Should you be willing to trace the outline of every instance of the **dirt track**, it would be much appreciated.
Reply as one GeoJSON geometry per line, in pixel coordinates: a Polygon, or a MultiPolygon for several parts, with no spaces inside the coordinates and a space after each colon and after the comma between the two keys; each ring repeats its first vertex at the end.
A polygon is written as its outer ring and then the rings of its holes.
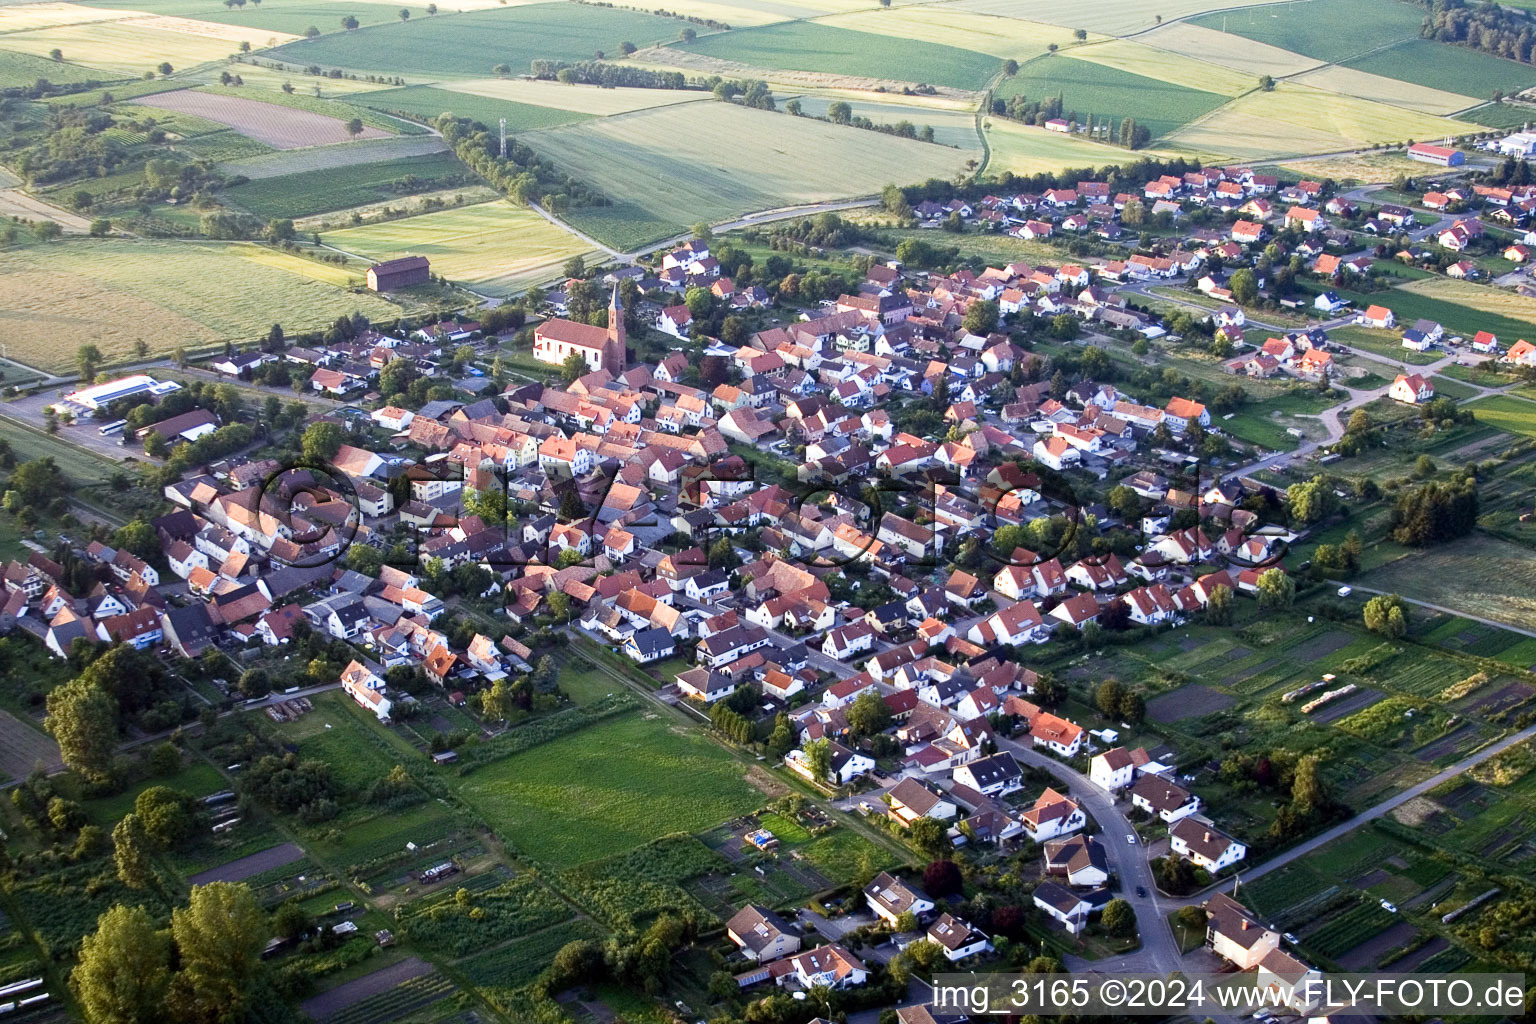
{"type": "Polygon", "coordinates": [[[48,220],[59,224],[66,233],[77,234],[88,234],[90,221],[85,218],[35,198],[15,188],[0,189],[0,218],[20,217],[27,220],[48,220]]]}

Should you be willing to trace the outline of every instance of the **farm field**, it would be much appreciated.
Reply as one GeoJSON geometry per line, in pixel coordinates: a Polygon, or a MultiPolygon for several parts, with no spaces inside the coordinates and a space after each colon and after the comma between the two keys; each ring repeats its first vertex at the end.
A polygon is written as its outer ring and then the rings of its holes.
{"type": "Polygon", "coordinates": [[[418,19],[296,42],[273,51],[273,57],[303,65],[311,64],[437,77],[456,74],[479,76],[489,74],[495,65],[505,63],[524,74],[535,57],[571,60],[590,59],[597,49],[615,49],[625,39],[642,47],[678,36],[678,23],[671,19],[612,8],[562,3],[546,3],[418,19]]]}
{"type": "MultiPolygon", "coordinates": [[[[114,21],[62,26],[3,35],[3,48],[45,57],[55,48],[60,49],[65,59],[122,76],[137,76],[157,68],[163,61],[180,68],[222,59],[237,51],[239,41],[149,26],[143,21],[114,21]]],[[[265,36],[251,45],[265,44],[265,36]]]]}
{"type": "Polygon", "coordinates": [[[221,3],[210,3],[203,0],[105,0],[99,3],[92,0],[90,7],[146,12],[239,27],[253,32],[280,33],[299,38],[311,24],[326,32],[339,30],[341,18],[354,16],[363,25],[398,21],[398,6],[359,0],[295,0],[227,7],[221,3]]]}
{"type": "Polygon", "coordinates": [[[1426,86],[1417,81],[1406,81],[1366,72],[1354,67],[1330,65],[1297,76],[1294,81],[1300,84],[1359,98],[1401,107],[1437,116],[1449,116],[1480,102],[1476,97],[1426,86]]]}
{"type": "Polygon", "coordinates": [[[1194,152],[1220,154],[1243,160],[1346,150],[1374,142],[1404,141],[1409,138],[1443,137],[1458,130],[1454,121],[1281,81],[1273,92],[1254,92],[1240,98],[1193,125],[1173,134],[1167,141],[1194,152]]]}
{"type": "Polygon", "coordinates": [[[1233,97],[1257,87],[1256,76],[1183,54],[1127,40],[1116,40],[1071,48],[1063,54],[1072,59],[1089,62],[1175,86],[1233,97]]]}
{"type": "Polygon", "coordinates": [[[358,136],[350,135],[343,120],[282,105],[233,96],[187,90],[180,90],[139,98],[136,104],[198,117],[232,127],[241,133],[274,149],[294,149],[328,145],[352,141],[388,138],[388,133],[366,125],[358,136]]]}
{"type": "Polygon", "coordinates": [[[1229,33],[1324,61],[1338,63],[1394,40],[1417,39],[1423,12],[1416,6],[1392,0],[1299,0],[1293,3],[1269,5],[1242,10],[1226,10],[1192,19],[1192,24],[1229,33]]]}
{"type": "Polygon", "coordinates": [[[1139,38],[1148,45],[1201,61],[1256,75],[1265,74],[1278,77],[1294,75],[1319,66],[1318,60],[1280,48],[1185,21],[1163,26],[1139,38]]]}
{"type": "Polygon", "coordinates": [[[409,254],[429,257],[433,272],[454,281],[503,294],[514,294],[558,274],[561,264],[572,255],[592,256],[592,249],[575,236],[554,225],[532,210],[497,201],[327,233],[323,237],[326,244],[379,261],[409,254]]]}
{"type": "Polygon", "coordinates": [[[728,753],[694,729],[669,725],[654,715],[636,713],[608,720],[475,771],[459,787],[460,794],[515,846],[537,860],[568,866],[625,852],[665,833],[702,830],[759,805],[763,796],[743,779],[741,766],[728,753]]]}
{"type": "Polygon", "coordinates": [[[328,170],[446,152],[446,146],[438,136],[422,135],[356,142],[347,145],[278,152],[220,162],[220,169],[229,175],[243,175],[252,179],[270,178],[307,172],[328,170]]]}
{"type": "Polygon", "coordinates": [[[1475,414],[1479,422],[1489,424],[1507,432],[1528,437],[1536,437],[1536,403],[1509,395],[1495,395],[1475,401],[1468,406],[1475,414]]]}
{"type": "Polygon", "coordinates": [[[751,211],[875,194],[887,183],[949,176],[963,163],[964,154],[945,147],[727,104],[714,103],[693,107],[671,107],[522,135],[522,142],[620,203],[629,203],[655,222],[647,228],[637,216],[638,230],[619,231],[616,222],[573,217],[573,222],[607,243],[622,248],[664,236],[700,220],[718,221],[751,211]],[[806,153],[817,153],[814,162],[802,158],[806,153]]]}
{"type": "Polygon", "coordinates": [[[279,309],[285,328],[296,332],[323,326],[355,310],[378,319],[397,317],[400,308],[372,294],[352,294],[292,272],[242,258],[249,244],[185,243],[144,240],[105,239],[68,241],[0,252],[0,289],[7,297],[6,321],[11,357],[43,369],[66,370],[80,344],[95,342],[109,361],[128,357],[141,339],[155,352],[165,353],[178,346],[193,348],[225,340],[245,341],[267,330],[279,309]]]}
{"type": "Polygon", "coordinates": [[[420,192],[434,183],[446,183],[456,180],[478,180],[451,153],[440,153],[333,169],[304,172],[278,177],[255,179],[226,191],[228,199],[259,216],[295,218],[333,211],[409,194],[389,187],[408,178],[421,179],[426,185],[408,191],[420,192]]]}
{"type": "MultiPolygon", "coordinates": [[[[935,140],[938,144],[970,150],[979,150],[980,146],[973,112],[891,104],[855,99],[847,101],[855,117],[866,117],[878,124],[895,124],[904,120],[909,121],[920,129],[926,126],[933,127],[935,140]]],[[[826,95],[805,95],[796,97],[807,116],[822,117],[837,97],[826,95]]]]}
{"type": "Polygon", "coordinates": [[[0,88],[30,86],[40,78],[44,78],[56,84],[74,84],[95,81],[108,80],[116,76],[69,62],[57,62],[43,56],[0,49],[0,88]]]}
{"type": "Polygon", "coordinates": [[[414,117],[421,120],[433,120],[445,112],[478,121],[493,130],[497,129],[499,119],[506,118],[509,133],[552,127],[588,119],[591,115],[549,106],[543,106],[427,86],[410,86],[356,95],[356,102],[367,105],[375,109],[414,117]]]}
{"type": "Polygon", "coordinates": [[[1536,111],[1529,107],[1506,103],[1484,105],[1457,115],[1457,119],[1488,127],[1515,131],[1520,130],[1527,121],[1531,120],[1536,111]]]}
{"type": "Polygon", "coordinates": [[[1501,322],[1497,328],[1479,323],[1477,327],[1516,335],[1536,324],[1536,301],[1509,291],[1457,280],[1437,275],[1399,285],[1394,291],[1424,297],[1435,301],[1470,307],[1471,315],[1481,318],[1489,314],[1501,322]]]}
{"type": "MultiPolygon", "coordinates": [[[[995,174],[1008,170],[1021,175],[1058,171],[1071,167],[1097,167],[1121,158],[1126,151],[1073,136],[1068,136],[998,117],[987,117],[982,124],[991,153],[986,167],[987,174],[995,174]]],[[[1141,155],[1157,155],[1143,149],[1141,155]]]]}
{"type": "MultiPolygon", "coordinates": [[[[1016,76],[1001,81],[994,94],[1003,100],[1017,95],[1038,100],[1060,94],[1069,121],[1075,111],[1077,121],[1106,120],[1117,127],[1126,116],[1150,128],[1153,139],[1161,138],[1227,102],[1227,96],[1177,85],[1127,71],[1115,66],[1076,59],[1056,53],[1024,65],[1016,76]]],[[[1217,72],[1227,78],[1228,72],[1217,72]]]]}
{"type": "MultiPolygon", "coordinates": [[[[1536,561],[1524,547],[1490,537],[1472,536],[1426,551],[1416,551],[1359,576],[1360,585],[1476,614],[1525,629],[1536,629],[1536,561]]],[[[1470,405],[1476,411],[1490,399],[1470,405]]]]}
{"type": "Polygon", "coordinates": [[[1027,21],[1016,18],[976,14],[952,9],[950,5],[861,10],[817,19],[816,24],[920,41],[943,40],[944,44],[1001,58],[1024,59],[1046,52],[1049,45],[1068,46],[1076,41],[1071,28],[1027,21]]]}
{"type": "Polygon", "coordinates": [[[1536,68],[1474,50],[1418,38],[1411,38],[1389,48],[1377,50],[1344,62],[1347,67],[1412,82],[1418,85],[1465,94],[1480,100],[1487,98],[1496,88],[1512,94],[1536,84],[1536,68]]]}
{"type": "MultiPolygon", "coordinates": [[[[1215,9],[1236,8],[1267,0],[1171,0],[1157,5],[1156,11],[1146,6],[1126,3],[1121,0],[1042,0],[1028,7],[1029,16],[1034,20],[1074,28],[1092,26],[1094,30],[1112,35],[1122,35],[1151,28],[1156,24],[1155,15],[1166,21],[1185,18],[1215,9]]],[[[1009,16],[1019,13],[1018,0],[961,0],[953,6],[958,9],[1009,16]]]]}
{"type": "Polygon", "coordinates": [[[621,113],[684,102],[714,101],[702,91],[631,88],[613,88],[527,79],[504,79],[486,78],[440,82],[433,88],[514,103],[553,108],[597,116],[621,113]]]}
{"type": "Polygon", "coordinates": [[[805,71],[879,79],[919,82],[965,90],[979,90],[1001,69],[996,57],[957,47],[914,39],[892,42],[891,37],[808,22],[792,22],[702,36],[692,44],[675,43],[672,48],[759,68],[805,71]]]}

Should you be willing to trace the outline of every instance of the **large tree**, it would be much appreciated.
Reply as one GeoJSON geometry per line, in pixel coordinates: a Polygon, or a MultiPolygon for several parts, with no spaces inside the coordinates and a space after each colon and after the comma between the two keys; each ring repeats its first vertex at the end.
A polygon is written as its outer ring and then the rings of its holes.
{"type": "Polygon", "coordinates": [[[166,1019],[165,1000],[170,981],[170,937],[155,928],[149,913],[142,907],[116,905],[99,917],[96,932],[83,938],[78,961],[69,978],[88,1024],[155,1024],[166,1019]]]}
{"type": "Polygon", "coordinates": [[[1339,500],[1335,491],[1336,481],[1327,476],[1320,476],[1309,480],[1291,485],[1286,492],[1286,502],[1291,518],[1301,525],[1313,525],[1333,515],[1339,509],[1339,500]]]}
{"type": "Polygon", "coordinates": [[[110,777],[117,740],[117,705],[113,698],[92,682],[83,678],[77,678],[52,691],[47,697],[45,727],[58,743],[65,763],[89,781],[96,783],[106,782],[110,777]]]}
{"type": "Polygon", "coordinates": [[[112,836],[116,869],[119,880],[131,888],[148,889],[154,886],[157,880],[148,854],[148,840],[141,822],[136,814],[128,813],[113,827],[112,836]]]}
{"type": "Polygon", "coordinates": [[[859,695],[848,708],[845,714],[849,724],[855,733],[861,736],[871,736],[884,731],[891,723],[891,715],[889,707],[879,693],[873,689],[869,689],[859,695]]]}
{"type": "Polygon", "coordinates": [[[176,978],[171,1003],[176,1011],[172,1019],[185,1022],[219,1024],[244,1020],[247,1000],[260,965],[259,956],[270,935],[270,923],[247,886],[235,883],[218,882],[192,888],[188,906],[172,911],[172,932],[180,957],[181,969],[176,978]]]}
{"type": "Polygon", "coordinates": [[[1256,583],[1259,607],[1264,610],[1277,610],[1290,607],[1294,600],[1296,587],[1294,580],[1279,568],[1272,568],[1265,571],[1258,576],[1256,583]]]}
{"type": "Polygon", "coordinates": [[[318,421],[307,427],[302,437],[302,451],[305,459],[314,462],[329,462],[336,454],[346,439],[345,431],[338,423],[327,421],[318,421]]]}

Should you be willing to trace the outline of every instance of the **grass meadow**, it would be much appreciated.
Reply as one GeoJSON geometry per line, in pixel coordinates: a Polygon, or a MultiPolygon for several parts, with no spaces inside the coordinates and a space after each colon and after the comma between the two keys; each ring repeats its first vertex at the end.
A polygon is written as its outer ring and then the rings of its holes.
{"type": "Polygon", "coordinates": [[[865,9],[818,19],[816,24],[923,42],[942,40],[944,44],[997,57],[1023,60],[1046,52],[1050,44],[1065,47],[1076,41],[1070,28],[1005,17],[970,13],[943,5],[865,9]]]}
{"type": "Polygon", "coordinates": [[[230,201],[261,217],[270,218],[297,218],[394,198],[433,187],[444,187],[456,181],[474,181],[473,175],[450,153],[440,153],[333,169],[302,172],[284,176],[255,179],[229,189],[225,194],[230,201]],[[421,179],[420,188],[402,184],[406,179],[421,179]]]}
{"type": "Polygon", "coordinates": [[[1113,66],[1075,59],[1058,53],[1025,64],[1017,75],[1002,81],[994,95],[1006,99],[1017,95],[1039,100],[1060,94],[1066,111],[1076,112],[1078,121],[1109,119],[1116,127],[1127,116],[1150,128],[1153,138],[1163,137],[1228,101],[1227,96],[1154,79],[1113,66]]]}
{"type": "Polygon", "coordinates": [[[595,116],[602,116],[688,102],[713,101],[710,95],[701,91],[634,88],[613,88],[528,79],[483,78],[440,82],[434,88],[452,93],[542,107],[548,107],[595,116]]]}
{"type": "Polygon", "coordinates": [[[97,343],[108,362],[133,356],[135,343],[143,340],[154,353],[166,353],[177,347],[193,348],[226,340],[247,341],[265,332],[278,314],[286,330],[296,333],[328,325],[338,316],[358,311],[378,320],[397,317],[400,308],[370,293],[353,294],[308,276],[243,258],[250,244],[197,243],[116,239],[79,239],[19,248],[0,253],[0,292],[6,295],[10,356],[43,369],[62,370],[72,365],[74,352],[85,342],[97,343]]]}
{"type": "Polygon", "coordinates": [[[506,118],[508,132],[519,132],[552,127],[585,120],[592,116],[573,111],[427,86],[410,86],[360,95],[356,101],[376,109],[419,119],[431,120],[446,112],[476,120],[495,131],[501,118],[506,118]]]}
{"type": "Polygon", "coordinates": [[[702,830],[760,805],[763,795],[744,780],[741,766],[731,755],[695,729],[670,724],[652,714],[637,713],[611,719],[475,771],[459,787],[459,794],[518,849],[544,863],[568,866],[625,852],[666,833],[702,830]]]}
{"type": "Polygon", "coordinates": [[[1423,13],[1417,6],[1390,0],[1304,0],[1294,3],[1253,7],[1246,10],[1225,10],[1192,19],[1195,25],[1233,34],[1328,62],[1342,62],[1391,41],[1417,38],[1423,13]]]}
{"type": "Polygon", "coordinates": [[[30,86],[41,78],[56,84],[72,84],[109,80],[117,76],[76,64],[51,60],[45,56],[0,49],[0,88],[30,86]]]}
{"type": "Polygon", "coordinates": [[[895,40],[890,36],[808,22],[791,22],[702,36],[691,44],[674,44],[690,52],[770,70],[803,71],[879,79],[908,81],[977,91],[1000,71],[1000,61],[991,55],[945,44],[906,38],[895,40]]]}
{"type": "Polygon", "coordinates": [[[718,221],[752,211],[875,194],[887,183],[949,176],[963,164],[966,154],[949,148],[783,114],[753,110],[731,104],[715,103],[671,107],[522,135],[521,141],[569,172],[583,178],[620,205],[614,210],[578,210],[569,218],[575,226],[620,249],[667,236],[701,220],[718,221]]]}
{"type": "Polygon", "coordinates": [[[1485,423],[1512,434],[1536,438],[1536,403],[1510,395],[1494,395],[1476,401],[1468,406],[1474,413],[1480,423],[1485,423]]]}
{"type": "Polygon", "coordinates": [[[323,240],[334,247],[376,260],[385,260],[408,254],[428,257],[436,274],[489,291],[512,295],[557,274],[564,261],[572,255],[591,255],[592,249],[572,234],[542,218],[537,212],[502,201],[495,201],[325,233],[323,240]]]}
{"type": "Polygon", "coordinates": [[[1470,96],[1476,100],[1487,99],[1495,89],[1512,94],[1536,84],[1536,68],[1471,49],[1419,38],[1412,38],[1388,48],[1376,50],[1345,62],[1348,67],[1415,84],[1470,96]]]}
{"type": "Polygon", "coordinates": [[[301,41],[277,49],[272,56],[302,65],[315,64],[409,75],[489,75],[494,66],[505,63],[522,75],[535,57],[574,60],[591,59],[596,51],[617,53],[621,42],[629,41],[641,47],[676,38],[680,28],[675,20],[620,9],[563,3],[546,3],[424,18],[301,41]]]}
{"type": "MultiPolygon", "coordinates": [[[[1125,150],[1090,141],[1078,136],[1068,136],[1003,118],[990,116],[983,119],[984,132],[989,149],[989,158],[985,169],[988,174],[999,174],[1005,170],[1024,175],[1044,172],[1055,172],[1071,167],[1092,168],[1125,159],[1125,150]]],[[[1142,150],[1143,155],[1153,155],[1142,150]]]]}
{"type": "MultiPolygon", "coordinates": [[[[1428,551],[1416,551],[1359,576],[1360,585],[1443,606],[1470,611],[1487,618],[1525,629],[1536,629],[1536,562],[1525,547],[1476,534],[1428,551]]],[[[1528,414],[1525,423],[1529,435],[1536,435],[1536,417],[1528,414]]],[[[1501,402],[1501,395],[1469,406],[1479,413],[1488,402],[1501,402]]]]}

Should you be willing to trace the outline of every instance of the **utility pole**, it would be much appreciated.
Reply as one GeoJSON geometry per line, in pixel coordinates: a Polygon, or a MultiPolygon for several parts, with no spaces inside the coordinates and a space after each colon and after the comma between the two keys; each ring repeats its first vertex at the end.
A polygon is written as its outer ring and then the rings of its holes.
{"type": "Polygon", "coordinates": [[[500,133],[500,158],[505,159],[507,155],[506,130],[506,118],[502,117],[499,121],[500,133]]]}

